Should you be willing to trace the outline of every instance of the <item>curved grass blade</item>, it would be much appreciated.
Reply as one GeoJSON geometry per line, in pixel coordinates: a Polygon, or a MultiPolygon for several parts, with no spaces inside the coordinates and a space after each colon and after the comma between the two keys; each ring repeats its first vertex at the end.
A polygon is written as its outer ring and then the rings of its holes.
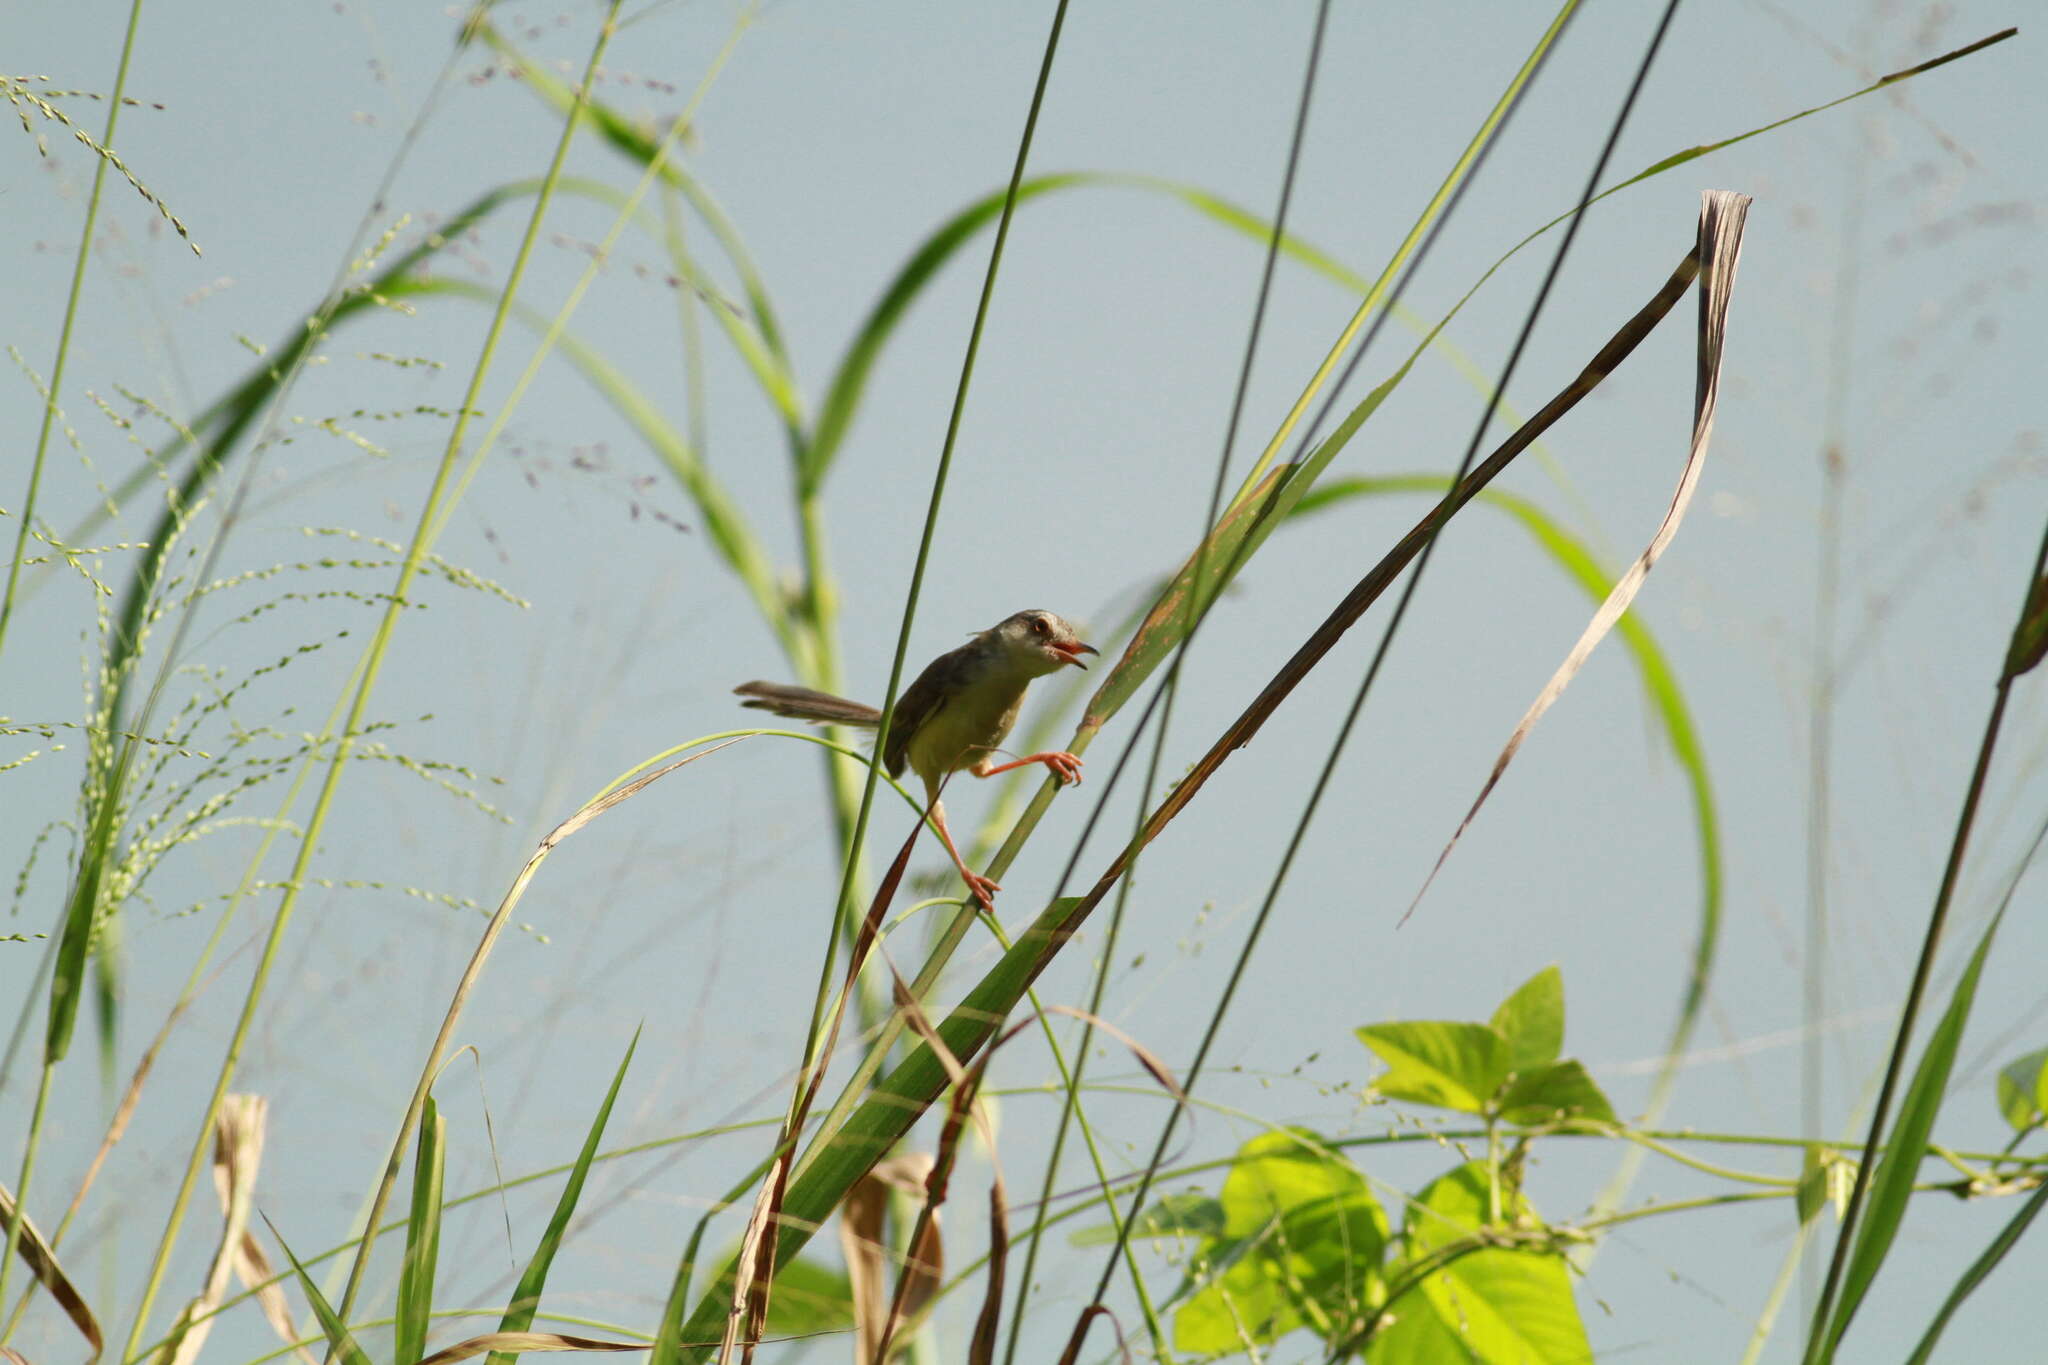
{"type": "Polygon", "coordinates": [[[1657,560],[1678,530],[1700,478],[1714,423],[1726,329],[1726,319],[1739,260],[1742,232],[1750,197],[1724,191],[1709,191],[1703,196],[1697,253],[1702,261],[1695,416],[1689,453],[1670,505],[1652,540],[1608,593],[1564,660],[1515,726],[1475,800],[1446,845],[1401,922],[1413,914],[1433,880],[1506,771],[1525,739],[1631,604],[1657,560]]]}
{"type": "MultiPolygon", "coordinates": [[[[607,1092],[591,1124],[584,1143],[564,1183],[553,1214],[522,1276],[499,1326],[500,1333],[524,1333],[532,1323],[549,1272],[572,1217],[622,1083],[638,1045],[640,1031],[637,1027],[607,1092]]],[[[494,1351],[487,1365],[513,1365],[518,1355],[512,1351],[494,1351]]]]}
{"type": "MultiPolygon", "coordinates": [[[[875,360],[906,310],[932,278],[974,234],[1001,216],[1007,193],[999,189],[967,206],[931,233],[898,271],[862,323],[833,375],[802,461],[800,491],[807,495],[820,486],[851,424],[875,360]]],[[[1063,173],[1027,178],[1017,184],[1016,201],[1019,205],[1050,192],[1083,185],[1108,183],[1108,178],[1084,173],[1063,173]]]]}

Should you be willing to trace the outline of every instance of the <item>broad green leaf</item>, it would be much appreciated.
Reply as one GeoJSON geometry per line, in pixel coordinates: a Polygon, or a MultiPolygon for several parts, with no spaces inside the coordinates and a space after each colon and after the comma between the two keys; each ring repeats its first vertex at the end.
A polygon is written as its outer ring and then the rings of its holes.
{"type": "MultiPolygon", "coordinates": [[[[1225,1224],[1223,1204],[1215,1198],[1194,1192],[1161,1197],[1139,1216],[1129,1235],[1135,1239],[1184,1238],[1208,1239],[1221,1237],[1225,1224]]],[[[1113,1225],[1103,1224],[1074,1231],[1069,1237],[1069,1244],[1078,1247],[1109,1245],[1116,1241],[1117,1233],[1113,1225]]]]}
{"type": "Polygon", "coordinates": [[[1610,1125],[1617,1120],[1606,1097],[1578,1060],[1567,1060],[1536,1067],[1517,1073],[1500,1102],[1501,1116],[1509,1123],[1527,1128],[1580,1120],[1610,1125]]]}
{"type": "Polygon", "coordinates": [[[1867,1189],[1865,1213],[1843,1278],[1840,1296],[1827,1329],[1821,1360],[1832,1359],[1848,1326],[1884,1262],[1903,1218],[1948,1084],[1981,974],[2002,915],[2002,909],[1986,928],[1962,976],[1955,985],[1948,1008],[1929,1037],[1867,1189]]]}
{"type": "Polygon", "coordinates": [[[2002,1068],[1997,1079],[1997,1101],[2000,1111],[2014,1129],[2023,1132],[2041,1125],[2048,1114],[2048,1049],[2040,1049],[2024,1055],[2002,1068]]]}
{"type": "Polygon", "coordinates": [[[1390,1228],[1362,1173],[1305,1129],[1261,1135],[1242,1146],[1222,1191],[1224,1229],[1195,1256],[1196,1266],[1226,1266],[1222,1274],[1191,1297],[1175,1315],[1175,1342],[1182,1350],[1221,1355],[1241,1349],[1247,1340],[1263,1344],[1306,1325],[1331,1338],[1349,1336],[1381,1296],[1377,1276],[1390,1228]]]}
{"type": "MultiPolygon", "coordinates": [[[[637,1027],[603,1100],[590,1125],[584,1143],[565,1180],[554,1211],[526,1267],[498,1328],[502,1332],[524,1332],[530,1327],[554,1259],[559,1250],[581,1194],[591,1164],[595,1158],[613,1106],[639,1041],[640,1031],[637,1027]]],[[[508,1352],[494,1352],[486,1365],[512,1365],[518,1356],[508,1352]]]]}
{"type": "MultiPolygon", "coordinates": [[[[1592,1359],[1563,1256],[1550,1248],[1521,1249],[1488,1247],[1460,1255],[1422,1282],[1420,1294],[1403,1294],[1391,1305],[1396,1313],[1420,1311],[1426,1303],[1447,1330],[1460,1341],[1471,1359],[1493,1365],[1582,1365],[1592,1359]]],[[[1459,1167],[1426,1187],[1409,1208],[1405,1240],[1411,1262],[1469,1241],[1487,1222],[1488,1193],[1485,1166],[1476,1162],[1459,1167]]],[[[1521,1223],[1534,1216],[1526,1201],[1513,1195],[1507,1217],[1521,1223]]]]}
{"type": "Polygon", "coordinates": [[[1389,1065],[1389,1071],[1374,1082],[1374,1089],[1386,1096],[1475,1114],[1484,1113],[1510,1070],[1510,1046],[1507,1039],[1491,1026],[1467,1022],[1441,1021],[1414,1021],[1364,1026],[1356,1030],[1357,1036],[1389,1065]]]}
{"type": "Polygon", "coordinates": [[[1508,997],[1495,1011],[1490,1023],[1509,1043],[1511,1068],[1521,1070],[1555,1061],[1561,1052],[1565,1020],[1564,997],[1561,974],[1554,964],[1537,973],[1508,997]]]}
{"type": "Polygon", "coordinates": [[[1475,1353],[1471,1345],[1445,1322],[1419,1287],[1393,1301],[1366,1344],[1365,1359],[1372,1365],[1480,1365],[1482,1358],[1475,1353]]]}
{"type": "Polygon", "coordinates": [[[445,1122],[431,1093],[425,1099],[416,1145],[413,1185],[397,1294],[394,1351],[395,1365],[410,1365],[424,1357],[433,1299],[440,1233],[445,1147],[445,1122]]]}

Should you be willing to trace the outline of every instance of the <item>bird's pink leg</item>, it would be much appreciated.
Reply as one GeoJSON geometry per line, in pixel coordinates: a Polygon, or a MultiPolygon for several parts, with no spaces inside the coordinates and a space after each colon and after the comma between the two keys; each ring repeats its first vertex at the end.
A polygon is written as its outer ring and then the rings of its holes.
{"type": "Polygon", "coordinates": [[[948,829],[942,805],[934,798],[930,811],[932,822],[972,894],[985,910],[993,911],[993,894],[1002,888],[992,880],[973,871],[967,864],[957,848],[948,829]]]}
{"type": "Polygon", "coordinates": [[[1005,763],[990,765],[984,760],[968,769],[976,776],[984,778],[1037,763],[1043,763],[1066,784],[1078,784],[1081,780],[1082,759],[1071,753],[1060,751],[1037,753],[1005,763]]]}

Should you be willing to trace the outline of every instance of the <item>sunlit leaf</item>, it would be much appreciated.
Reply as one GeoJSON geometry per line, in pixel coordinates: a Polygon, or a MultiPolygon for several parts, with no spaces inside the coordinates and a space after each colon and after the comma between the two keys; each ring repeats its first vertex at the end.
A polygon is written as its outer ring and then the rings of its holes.
{"type": "Polygon", "coordinates": [[[1507,1039],[1510,1049],[1510,1065],[1517,1071],[1554,1061],[1561,1053],[1564,1030],[1564,995],[1561,974],[1554,964],[1538,972],[1501,1003],[1490,1020],[1491,1026],[1507,1039]]]}
{"type": "Polygon", "coordinates": [[[1196,1268],[1222,1266],[1222,1273],[1189,1298],[1174,1316],[1175,1343],[1181,1350],[1220,1355],[1240,1348],[1246,1341],[1269,1342],[1307,1325],[1338,1339],[1354,1331],[1379,1298],[1378,1273],[1390,1228],[1362,1173],[1306,1130],[1261,1135],[1242,1146],[1222,1192],[1225,1229],[1192,1259],[1196,1268]]]}
{"type": "Polygon", "coordinates": [[[1389,1071],[1374,1082],[1375,1089],[1385,1096],[1476,1114],[1484,1112],[1510,1070],[1511,1047],[1507,1039],[1491,1026],[1467,1022],[1441,1021],[1413,1021],[1364,1026],[1356,1030],[1357,1036],[1389,1065],[1389,1071]]]}
{"type": "Polygon", "coordinates": [[[2039,1049],[2021,1057],[2001,1068],[1997,1080],[1997,1105],[2011,1127],[2023,1132],[2042,1124],[2048,1112],[2048,1049],[2039,1049]]]}
{"type": "Polygon", "coordinates": [[[1528,1127],[1567,1123],[1575,1119],[1604,1124],[1615,1123],[1615,1116],[1607,1099],[1579,1061],[1564,1060],[1518,1072],[1500,1103],[1501,1117],[1511,1124],[1528,1127]]]}
{"type": "MultiPolygon", "coordinates": [[[[1391,1306],[1396,1313],[1421,1311],[1426,1303],[1474,1361],[1498,1365],[1582,1365],[1592,1358],[1563,1255],[1547,1247],[1509,1248],[1487,1246],[1459,1255],[1422,1281],[1419,1292],[1401,1295],[1391,1306]]],[[[1409,1206],[1404,1239],[1411,1263],[1467,1245],[1487,1223],[1489,1199],[1485,1167],[1476,1161],[1454,1170],[1426,1187],[1409,1206]]],[[[1502,1216],[1522,1221],[1533,1215],[1526,1202],[1511,1194],[1502,1216]]]]}

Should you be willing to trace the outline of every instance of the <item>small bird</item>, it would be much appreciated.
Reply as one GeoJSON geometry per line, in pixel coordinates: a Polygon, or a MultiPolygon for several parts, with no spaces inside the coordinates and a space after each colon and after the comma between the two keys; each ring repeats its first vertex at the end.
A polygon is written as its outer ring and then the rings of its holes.
{"type": "MultiPolygon", "coordinates": [[[[1064,783],[1079,783],[1082,760],[1068,752],[1042,752],[999,764],[992,761],[1017,719],[1028,683],[1069,665],[1085,669],[1080,654],[1097,654],[1064,619],[1046,610],[1024,610],[973,636],[968,643],[935,658],[899,697],[883,757],[889,775],[899,777],[907,763],[923,781],[935,827],[972,894],[988,910],[1000,886],[968,867],[951,837],[937,793],[947,774],[964,769],[979,778],[1041,762],[1064,783]]],[[[871,706],[801,686],[751,681],[734,688],[746,706],[805,721],[876,728],[882,712],[871,706]]]]}

